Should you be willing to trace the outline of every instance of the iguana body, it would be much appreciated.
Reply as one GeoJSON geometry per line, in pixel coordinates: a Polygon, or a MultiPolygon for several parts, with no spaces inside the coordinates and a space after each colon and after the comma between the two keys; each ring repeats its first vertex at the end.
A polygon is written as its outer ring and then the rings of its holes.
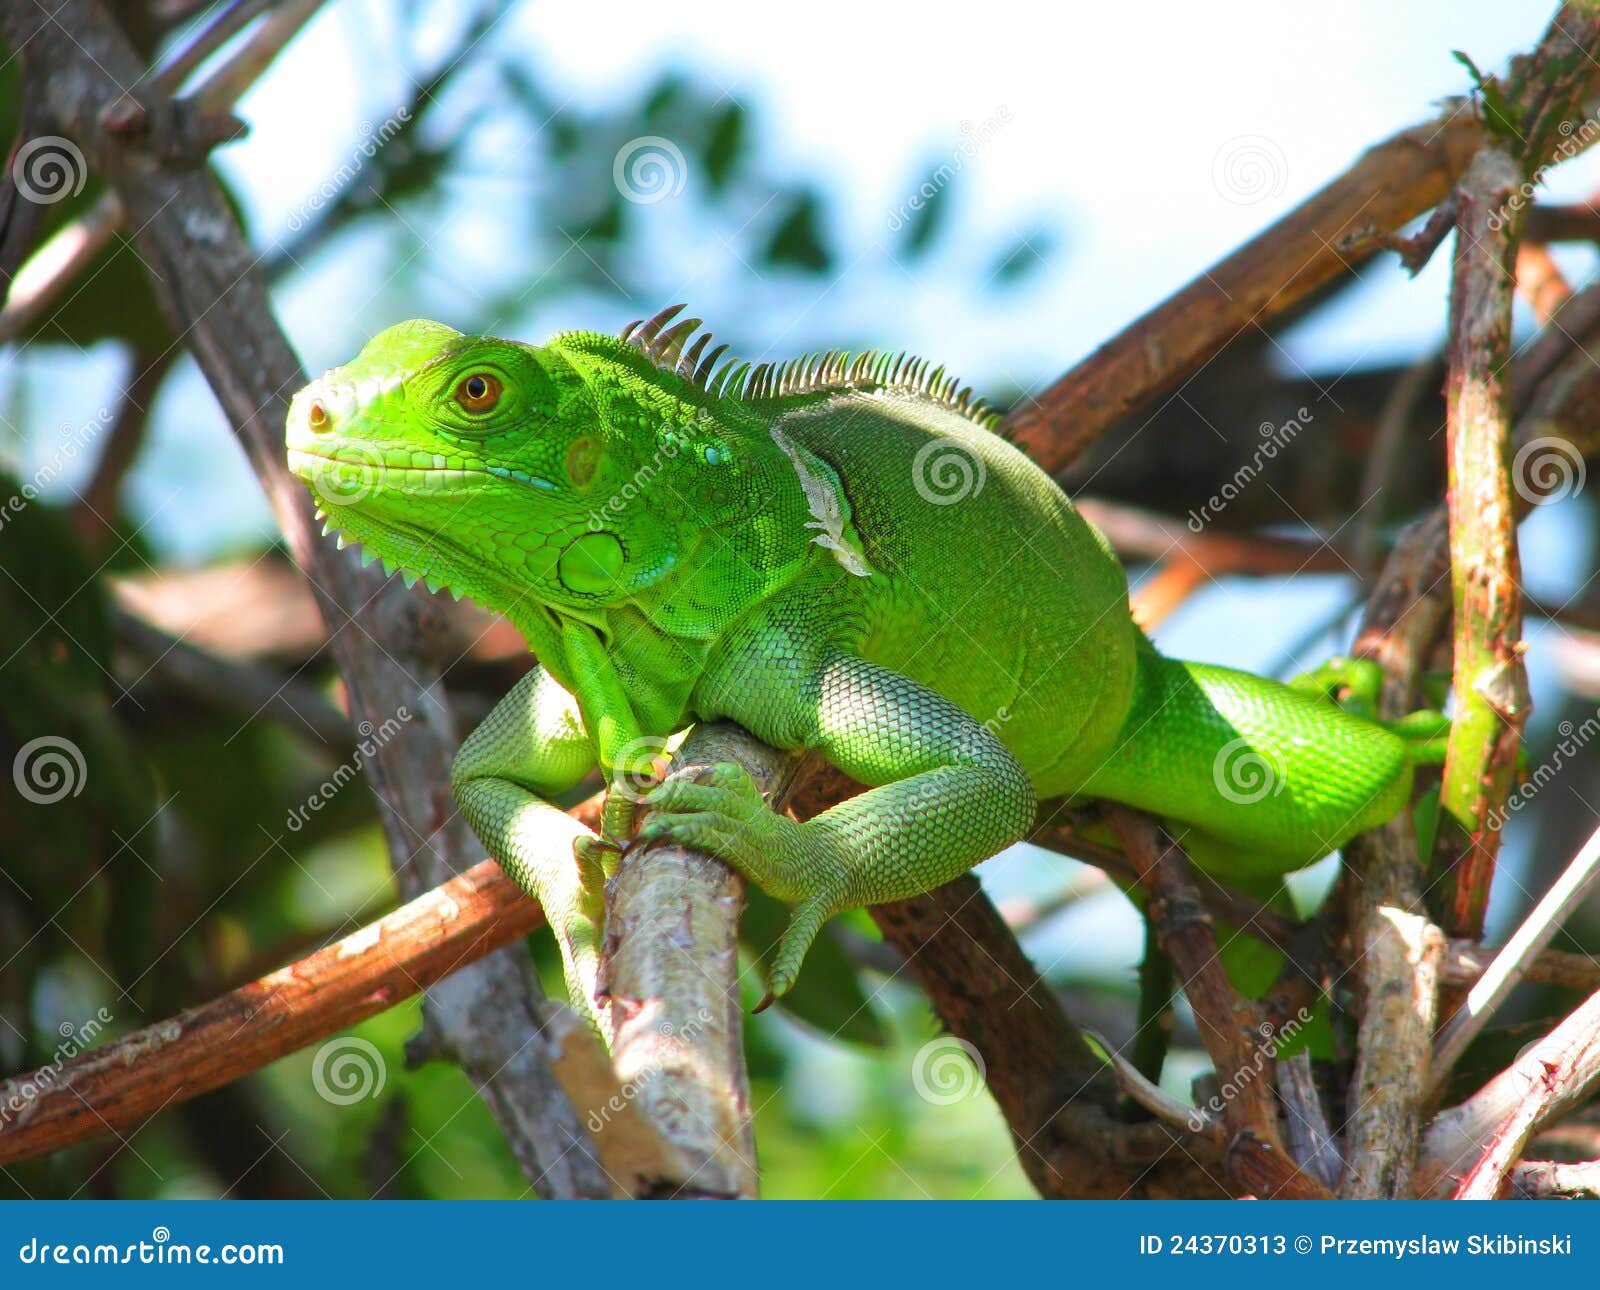
{"type": "Polygon", "coordinates": [[[827,356],[774,368],[715,363],[694,320],[669,327],[672,311],[617,338],[568,332],[539,347],[463,335],[431,322],[400,323],[297,395],[289,418],[290,467],[312,488],[332,527],[397,568],[508,614],[540,661],[463,745],[452,774],[458,803],[482,842],[541,904],[561,939],[574,1000],[591,1007],[603,897],[588,832],[546,802],[600,764],[615,783],[640,773],[670,735],[696,720],[730,717],[776,747],[811,747],[872,789],[802,824],[770,812],[738,767],[720,766],[708,782],[666,784],[643,793],[642,839],[669,837],[720,856],[796,911],[769,973],[774,994],[787,990],[816,931],[833,912],[928,891],[1026,835],[1040,799],[1066,795],[1109,797],[1162,815],[1183,834],[1197,860],[1227,877],[1271,878],[1308,864],[1398,811],[1409,795],[1412,763],[1404,739],[1318,695],[1227,669],[1168,660],[1147,643],[1130,618],[1125,573],[1105,542],[1042,471],[991,429],[992,418],[940,374],[903,358],[827,356]]]}

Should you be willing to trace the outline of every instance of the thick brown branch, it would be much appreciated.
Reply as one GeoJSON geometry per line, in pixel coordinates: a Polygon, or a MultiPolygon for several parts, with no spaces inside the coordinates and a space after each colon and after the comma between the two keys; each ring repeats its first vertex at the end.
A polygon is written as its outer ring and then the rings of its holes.
{"type": "MultiPolygon", "coordinates": [[[[37,88],[59,132],[72,137],[121,201],[158,300],[178,336],[190,348],[253,463],[294,556],[311,582],[357,721],[373,731],[409,712],[407,738],[388,741],[364,763],[402,890],[412,896],[447,880],[475,848],[448,801],[448,767],[456,739],[439,680],[440,624],[428,601],[341,557],[318,536],[307,491],[287,474],[281,437],[288,396],[305,377],[277,324],[252,255],[216,182],[199,163],[216,124],[169,98],[151,80],[125,37],[97,0],[14,0],[0,7],[0,35],[13,49],[26,46],[49,74],[37,88]]],[[[546,1062],[522,1037],[538,1023],[541,1004],[525,956],[514,950],[481,960],[430,995],[427,1015],[435,1050],[452,1053],[480,1088],[528,1176],[554,1195],[607,1194],[611,1186],[587,1152],[571,1150],[578,1124],[546,1062]]]]}
{"type": "Polygon", "coordinates": [[[1159,1122],[1124,1124],[1115,1115],[1117,1089],[1112,1069],[1096,1058],[974,878],[968,875],[916,899],[873,907],[870,912],[955,1037],[969,1046],[1011,1131],[1021,1165],[1041,1195],[1049,1198],[1216,1197],[1220,1162],[1207,1133],[1186,1133],[1159,1122]]]}
{"type": "Polygon", "coordinates": [[[1284,311],[1316,288],[1358,266],[1382,246],[1385,238],[1443,199],[1470,160],[1482,135],[1470,113],[1456,108],[1446,118],[1409,129],[1370,149],[1346,172],[1272,226],[1124,330],[1038,396],[1016,407],[1005,426],[1052,474],[1070,465],[1086,446],[1154,396],[1176,384],[1242,332],[1284,311]]]}
{"type": "Polygon", "coordinates": [[[527,934],[543,922],[540,912],[493,863],[486,861],[373,923],[291,965],[193,1009],[68,1060],[0,1084],[0,1165],[40,1155],[101,1134],[125,1132],[162,1109],[214,1089],[393,1006],[474,960],[527,934]]]}

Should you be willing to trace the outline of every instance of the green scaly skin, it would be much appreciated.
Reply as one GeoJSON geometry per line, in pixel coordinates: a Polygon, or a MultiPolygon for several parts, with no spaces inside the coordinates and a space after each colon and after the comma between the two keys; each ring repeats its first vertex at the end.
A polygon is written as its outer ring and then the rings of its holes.
{"type": "Polygon", "coordinates": [[[926,366],[879,356],[833,356],[755,372],[699,361],[706,337],[683,354],[694,320],[666,329],[672,310],[621,339],[574,331],[536,347],[415,320],[390,328],[295,397],[288,421],[289,461],[340,535],[391,566],[510,616],[540,661],[463,744],[451,773],[457,804],[485,846],[541,905],[559,939],[573,1001],[604,1030],[595,1002],[606,860],[642,802],[641,840],[669,839],[717,855],[795,909],[769,970],[771,995],[787,991],[823,921],[841,910],[926,893],[1026,835],[1040,799],[1067,795],[1110,798],[1163,816],[1200,863],[1227,880],[1270,885],[1395,814],[1408,800],[1416,756],[1406,739],[1331,702],[1320,684],[1292,688],[1227,668],[1177,662],[1158,654],[1130,620],[1125,573],[1105,542],[1045,474],[991,429],[993,418],[926,366]],[[770,810],[739,766],[721,765],[703,782],[650,785],[665,739],[694,721],[728,717],[779,748],[812,748],[871,789],[802,824],[770,810]],[[548,802],[599,764],[611,778],[610,838],[602,842],[548,802]]]}

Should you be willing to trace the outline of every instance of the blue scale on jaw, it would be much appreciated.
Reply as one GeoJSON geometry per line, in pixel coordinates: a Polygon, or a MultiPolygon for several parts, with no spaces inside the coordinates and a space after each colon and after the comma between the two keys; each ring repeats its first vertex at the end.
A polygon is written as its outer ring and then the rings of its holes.
{"type": "Polygon", "coordinates": [[[500,478],[522,482],[547,491],[554,491],[557,486],[552,482],[515,469],[490,465],[483,468],[489,473],[500,478]]]}

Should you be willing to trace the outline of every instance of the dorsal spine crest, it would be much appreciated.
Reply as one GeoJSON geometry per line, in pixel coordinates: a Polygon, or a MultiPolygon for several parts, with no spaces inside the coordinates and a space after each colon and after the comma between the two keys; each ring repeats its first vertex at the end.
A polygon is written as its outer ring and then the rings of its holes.
{"type": "Polygon", "coordinates": [[[621,341],[645,357],[661,371],[674,374],[708,395],[751,403],[810,393],[887,391],[919,395],[948,408],[986,428],[998,432],[1000,417],[971,390],[940,367],[906,353],[870,350],[855,355],[839,349],[810,354],[784,362],[755,364],[726,355],[728,345],[720,344],[706,352],[713,338],[698,318],[676,319],[686,306],[680,304],[666,308],[650,319],[632,322],[620,334],[621,341]]]}

